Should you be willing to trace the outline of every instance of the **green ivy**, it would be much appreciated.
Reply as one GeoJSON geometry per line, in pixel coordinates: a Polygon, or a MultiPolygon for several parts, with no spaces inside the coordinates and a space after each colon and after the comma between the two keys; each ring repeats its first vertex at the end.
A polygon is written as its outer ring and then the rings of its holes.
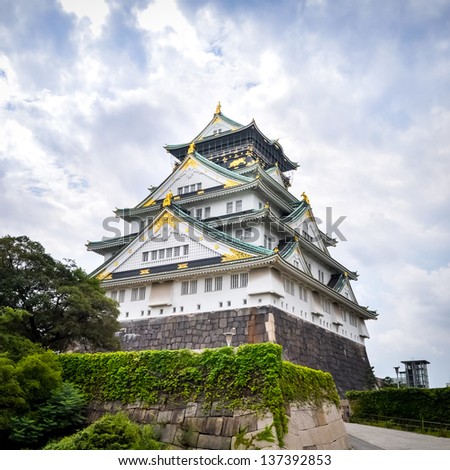
{"type": "Polygon", "coordinates": [[[236,349],[230,348],[208,349],[199,354],[189,350],[174,350],[80,354],[63,354],[58,356],[63,368],[64,378],[76,384],[83,392],[89,401],[119,401],[123,403],[141,402],[149,405],[159,403],[185,403],[189,401],[201,401],[207,406],[219,405],[229,409],[244,409],[272,413],[279,445],[283,446],[283,438],[288,428],[288,418],[286,414],[286,405],[291,402],[320,404],[325,401],[338,404],[339,400],[335,386],[330,374],[295,365],[282,360],[282,349],[279,345],[269,343],[242,346],[236,349]]]}

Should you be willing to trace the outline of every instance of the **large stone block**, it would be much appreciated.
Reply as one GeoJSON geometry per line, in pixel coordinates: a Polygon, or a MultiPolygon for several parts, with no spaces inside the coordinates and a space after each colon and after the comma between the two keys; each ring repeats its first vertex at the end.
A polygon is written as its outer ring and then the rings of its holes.
{"type": "Polygon", "coordinates": [[[201,434],[198,436],[197,447],[199,449],[224,450],[231,450],[231,437],[217,436],[213,435],[201,434]]]}

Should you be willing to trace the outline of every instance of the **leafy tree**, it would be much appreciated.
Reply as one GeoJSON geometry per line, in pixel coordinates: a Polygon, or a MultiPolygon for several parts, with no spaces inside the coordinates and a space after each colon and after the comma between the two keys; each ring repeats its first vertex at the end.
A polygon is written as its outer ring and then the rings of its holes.
{"type": "Polygon", "coordinates": [[[26,337],[26,319],[30,314],[23,310],[19,310],[8,307],[0,307],[0,355],[7,357],[13,361],[17,361],[29,354],[35,354],[43,351],[42,347],[38,344],[33,342],[26,337]]]}
{"type": "MultiPolygon", "coordinates": [[[[13,314],[10,310],[0,309],[0,335],[2,321],[13,329],[9,332],[20,333],[31,341],[57,351],[63,351],[75,347],[88,349],[106,350],[117,349],[119,343],[114,333],[119,329],[117,304],[104,295],[98,280],[90,277],[72,261],[59,262],[51,257],[38,242],[31,241],[27,236],[13,237],[7,236],[0,239],[0,306],[23,311],[29,313],[13,314]]],[[[13,349],[17,350],[21,348],[17,344],[13,349]]]]}
{"type": "Polygon", "coordinates": [[[11,418],[11,429],[10,440],[14,441],[27,447],[40,447],[47,442],[51,437],[55,437],[72,432],[85,423],[85,415],[86,403],[83,396],[74,385],[64,382],[57,388],[53,390],[48,400],[39,406],[25,414],[11,418]]]}
{"type": "Polygon", "coordinates": [[[108,414],[105,415],[91,425],[75,434],[64,438],[60,441],[48,444],[45,448],[47,450],[130,450],[161,449],[165,447],[162,443],[158,442],[155,438],[152,427],[148,425],[141,426],[131,421],[124,413],[121,412],[114,415],[108,414]]]}

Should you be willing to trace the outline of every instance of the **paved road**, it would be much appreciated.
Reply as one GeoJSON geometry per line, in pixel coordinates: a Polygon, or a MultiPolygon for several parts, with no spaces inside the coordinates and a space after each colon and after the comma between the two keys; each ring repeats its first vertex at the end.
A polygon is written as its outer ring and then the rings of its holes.
{"type": "Polygon", "coordinates": [[[351,446],[356,450],[446,450],[450,450],[450,438],[445,438],[430,436],[414,433],[351,423],[345,423],[346,428],[351,446]]]}

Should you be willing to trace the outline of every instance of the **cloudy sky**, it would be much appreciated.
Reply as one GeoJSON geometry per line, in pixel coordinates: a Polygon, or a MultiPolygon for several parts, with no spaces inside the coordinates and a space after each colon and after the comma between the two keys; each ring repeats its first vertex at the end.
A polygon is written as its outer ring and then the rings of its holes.
{"type": "Polygon", "coordinates": [[[280,0],[216,1],[196,0],[0,0],[0,234],[25,235],[42,243],[55,258],[72,258],[89,273],[101,262],[100,256],[85,251],[85,242],[110,235],[102,225],[116,207],[133,207],[172,170],[164,144],[190,141],[210,120],[219,99],[224,114],[246,125],[253,117],[262,131],[271,138],[279,138],[287,155],[300,164],[291,189],[297,196],[306,191],[325,232],[327,207],[335,220],[346,217],[338,227],[343,239],[332,252],[338,260],[361,275],[354,288],[360,303],[378,311],[379,320],[369,323],[371,337],[366,346],[377,376],[394,376],[393,367],[411,358],[428,360],[431,386],[443,386],[450,381],[450,7],[448,0],[280,0]]]}

